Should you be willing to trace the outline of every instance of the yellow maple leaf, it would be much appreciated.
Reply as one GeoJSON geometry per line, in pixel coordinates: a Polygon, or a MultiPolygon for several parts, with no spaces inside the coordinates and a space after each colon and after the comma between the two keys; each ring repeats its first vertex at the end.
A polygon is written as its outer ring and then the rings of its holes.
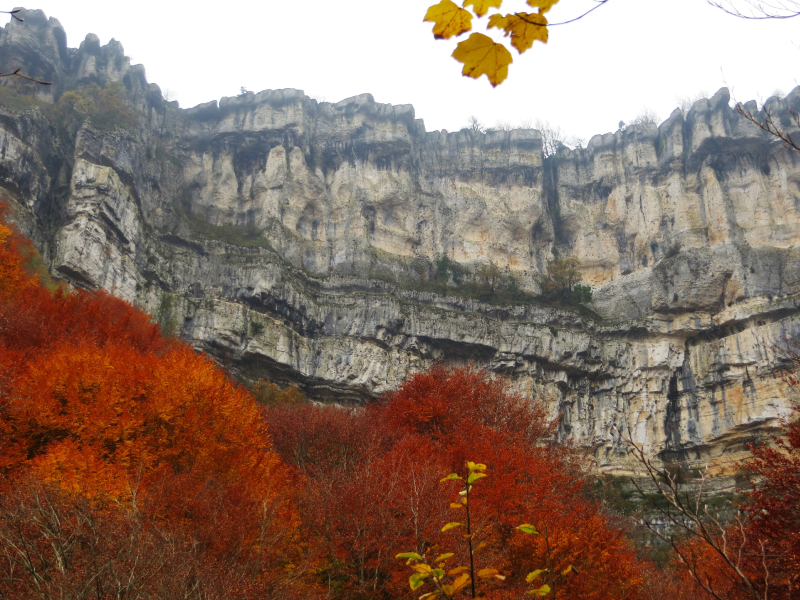
{"type": "Polygon", "coordinates": [[[472,5],[474,13],[479,17],[481,17],[485,15],[491,7],[499,8],[502,4],[502,0],[465,0],[463,4],[464,7],[472,5]]]}
{"type": "Polygon", "coordinates": [[[540,14],[532,13],[514,13],[503,16],[498,14],[490,16],[488,27],[493,27],[505,30],[505,35],[511,37],[511,43],[521,54],[531,47],[536,39],[546,44],[548,40],[547,19],[540,14]]]}
{"type": "Polygon", "coordinates": [[[528,5],[539,9],[539,13],[543,14],[549,11],[559,0],[526,0],[528,5]]]}
{"type": "Polygon", "coordinates": [[[435,39],[448,39],[470,30],[472,28],[471,24],[472,14],[467,10],[460,7],[450,0],[441,0],[440,3],[429,7],[429,8],[423,21],[434,22],[433,32],[435,39]]]}
{"type": "Polygon", "coordinates": [[[455,59],[464,64],[461,74],[478,79],[484,73],[495,87],[505,80],[508,74],[508,67],[513,61],[511,54],[503,44],[497,43],[487,36],[479,33],[472,33],[468,39],[459,43],[452,55],[455,59]]]}

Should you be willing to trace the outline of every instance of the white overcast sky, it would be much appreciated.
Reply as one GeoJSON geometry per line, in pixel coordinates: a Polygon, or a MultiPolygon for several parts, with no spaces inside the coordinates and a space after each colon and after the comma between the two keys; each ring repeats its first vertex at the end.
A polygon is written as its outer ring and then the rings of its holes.
{"type": "MultiPolygon", "coordinates": [[[[612,0],[581,21],[551,29],[550,42],[515,56],[508,80],[495,90],[485,81],[461,77],[459,65],[450,56],[456,42],[432,40],[431,24],[422,22],[427,6],[435,0],[271,0],[223,2],[169,0],[125,2],[114,0],[43,0],[27,8],[39,8],[62,21],[70,46],[77,47],[88,32],[97,34],[104,45],[112,38],[120,40],[133,63],[144,63],[149,81],[171,91],[183,108],[238,93],[242,86],[250,90],[297,88],[318,99],[334,102],[362,93],[370,93],[381,103],[412,104],[429,129],[459,130],[473,114],[490,127],[499,121],[517,124],[542,118],[587,141],[592,135],[616,130],[619,120],[629,121],[647,107],[665,119],[677,105],[676,98],[704,91],[712,94],[727,82],[737,100],[766,99],[776,88],[788,93],[800,78],[800,17],[783,21],[743,21],[727,15],[700,0],[612,0]]],[[[591,0],[563,0],[549,15],[551,22],[570,19],[593,5],[591,0]]],[[[504,0],[511,10],[523,0],[504,0]]]]}

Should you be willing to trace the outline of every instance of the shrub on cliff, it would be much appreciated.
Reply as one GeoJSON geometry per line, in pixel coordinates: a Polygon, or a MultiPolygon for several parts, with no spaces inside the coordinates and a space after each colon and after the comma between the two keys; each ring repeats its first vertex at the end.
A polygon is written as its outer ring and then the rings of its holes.
{"type": "Polygon", "coordinates": [[[109,82],[104,89],[94,83],[81,88],[64,92],[59,99],[54,110],[54,118],[65,127],[79,126],[86,118],[90,118],[92,125],[101,130],[108,131],[117,128],[128,129],[137,123],[137,113],[130,105],[127,95],[127,91],[120,82],[109,82]]]}
{"type": "Polygon", "coordinates": [[[592,299],[591,287],[581,284],[582,276],[579,268],[580,264],[576,257],[556,258],[548,264],[546,274],[540,277],[540,283],[543,297],[549,301],[567,304],[589,304],[592,299]]]}

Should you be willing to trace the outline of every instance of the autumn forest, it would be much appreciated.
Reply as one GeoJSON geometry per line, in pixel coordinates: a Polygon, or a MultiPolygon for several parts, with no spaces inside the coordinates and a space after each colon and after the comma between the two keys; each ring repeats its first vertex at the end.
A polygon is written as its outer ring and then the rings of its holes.
{"type": "MultiPolygon", "coordinates": [[[[558,441],[555,422],[538,402],[512,394],[502,380],[477,369],[437,367],[412,377],[391,394],[361,409],[310,403],[297,390],[260,382],[252,392],[234,382],[219,366],[181,341],[163,335],[150,316],[105,292],[71,291],[47,277],[31,245],[7,221],[0,233],[0,599],[335,598],[339,599],[443,597],[611,599],[680,598],[797,598],[800,572],[800,426],[794,419],[774,445],[753,447],[732,520],[702,518],[676,535],[674,549],[636,536],[639,526],[596,492],[598,479],[584,450],[558,441]]],[[[664,508],[669,493],[654,501],[664,508]]]]}

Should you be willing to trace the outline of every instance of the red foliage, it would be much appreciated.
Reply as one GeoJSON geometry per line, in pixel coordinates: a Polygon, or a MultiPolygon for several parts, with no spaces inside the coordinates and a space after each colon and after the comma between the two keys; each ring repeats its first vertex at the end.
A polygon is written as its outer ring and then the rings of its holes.
{"type": "Polygon", "coordinates": [[[393,556],[403,550],[434,554],[446,551],[464,552],[462,535],[439,531],[446,522],[460,518],[448,505],[457,497],[451,484],[438,482],[446,473],[463,471],[467,459],[487,463],[489,476],[476,485],[472,499],[477,541],[486,543],[479,553],[480,564],[501,569],[508,581],[483,587],[487,597],[508,598],[531,588],[524,580],[528,572],[545,566],[546,554],[543,537],[526,536],[514,528],[527,521],[547,530],[554,566],[562,570],[572,563],[581,573],[566,580],[559,592],[565,598],[635,598],[642,583],[635,558],[621,531],[614,529],[597,504],[588,498],[585,487],[586,475],[580,455],[569,447],[552,444],[553,425],[541,406],[509,391],[504,381],[474,369],[447,369],[441,366],[410,378],[399,390],[361,412],[321,406],[287,410],[266,409],[280,454],[303,471],[307,488],[301,508],[303,518],[320,536],[329,594],[338,598],[408,598],[408,568],[393,556]]]}
{"type": "Polygon", "coordinates": [[[319,469],[334,467],[345,470],[353,468],[363,460],[365,454],[371,446],[383,443],[384,447],[391,447],[391,442],[382,438],[369,421],[364,418],[363,411],[335,406],[325,407],[308,404],[287,403],[265,407],[265,417],[268,422],[274,449],[288,462],[297,466],[307,473],[315,473],[319,469]]]}
{"type": "MultiPolygon", "coordinates": [[[[458,498],[450,482],[439,482],[449,472],[462,472],[467,459],[485,463],[489,469],[470,495],[479,566],[496,566],[508,579],[480,586],[487,598],[520,597],[529,587],[524,575],[551,563],[554,573],[573,565],[578,571],[557,581],[558,596],[584,600],[641,598],[644,571],[670,596],[693,600],[695,588],[684,578],[656,574],[637,560],[622,533],[587,493],[587,470],[579,451],[554,441],[554,423],[541,405],[510,391],[506,383],[481,370],[436,368],[414,376],[384,400],[361,409],[294,404],[262,407],[207,359],[176,340],[165,339],[147,315],[107,293],[48,291],[26,270],[19,236],[0,224],[0,596],[13,600],[32,597],[76,597],[90,580],[98,597],[316,598],[409,598],[407,566],[393,557],[400,551],[464,553],[465,539],[456,531],[441,533],[442,524],[461,518],[449,503],[458,498]],[[16,571],[15,546],[31,548],[38,563],[16,571]],[[532,522],[547,537],[522,534],[515,527],[532,522]],[[66,564],[55,555],[73,541],[77,545],[66,564]],[[128,573],[132,588],[120,593],[121,573],[128,573]],[[36,573],[47,573],[47,590],[37,588],[36,573]]],[[[800,433],[795,425],[781,451],[756,449],[754,469],[766,482],[762,494],[754,496],[752,531],[779,550],[785,572],[798,572],[798,538],[782,534],[799,529],[792,501],[800,491],[800,433]]]]}
{"type": "Polygon", "coordinates": [[[551,439],[554,426],[541,405],[510,392],[503,380],[492,378],[484,371],[465,369],[448,370],[438,367],[407,381],[378,411],[384,413],[387,427],[425,435],[435,441],[446,471],[462,471],[466,460],[476,460],[486,464],[488,476],[475,487],[473,506],[489,547],[487,561],[509,576],[499,595],[528,588],[523,579],[528,572],[545,566],[545,545],[543,536],[532,537],[516,532],[515,527],[526,522],[535,523],[540,530],[547,529],[556,571],[573,563],[581,574],[567,579],[563,585],[564,596],[572,598],[626,598],[636,593],[641,583],[633,554],[621,531],[612,527],[600,508],[586,493],[586,472],[579,454],[568,446],[554,444],[551,439]]]}
{"type": "Polygon", "coordinates": [[[754,458],[745,464],[759,484],[749,493],[743,507],[750,517],[714,534],[718,545],[724,549],[729,559],[741,572],[736,572],[705,540],[696,538],[688,540],[680,546],[684,557],[684,566],[708,588],[713,589],[718,598],[734,600],[754,598],[768,598],[779,600],[795,598],[800,590],[800,511],[797,506],[800,495],[800,422],[796,417],[793,421],[785,423],[784,438],[776,438],[774,446],[750,446],[754,458]]]}
{"type": "MultiPolygon", "coordinates": [[[[138,528],[135,544],[169,543],[188,565],[183,583],[202,586],[209,597],[308,596],[308,589],[296,584],[305,567],[305,549],[298,535],[298,517],[294,508],[297,479],[273,451],[263,416],[254,399],[206,358],[176,340],[165,340],[147,315],[107,293],[48,291],[27,273],[16,234],[0,224],[0,476],[0,494],[15,501],[17,507],[4,505],[10,519],[25,523],[36,516],[42,497],[53,498],[52,518],[73,524],[80,540],[95,530],[102,534],[85,553],[76,552],[70,577],[52,572],[61,595],[70,596],[98,557],[123,551],[113,545],[130,543],[133,517],[138,528]],[[36,493],[27,493],[29,481],[36,493]]],[[[27,570],[20,581],[8,571],[0,574],[0,597],[28,598],[37,569],[27,570]]],[[[28,522],[29,544],[43,544],[50,533],[28,522]]],[[[5,553],[13,549],[7,536],[1,544],[5,553]]],[[[12,569],[15,563],[6,561],[1,568],[12,569]]],[[[174,596],[187,594],[175,587],[174,596]]]]}
{"type": "MultiPolygon", "coordinates": [[[[167,527],[149,517],[149,506],[139,510],[111,505],[100,506],[82,497],[31,481],[19,481],[0,496],[0,594],[3,598],[51,600],[55,598],[131,598],[154,599],[191,598],[226,599],[235,598],[297,597],[303,588],[279,571],[280,578],[253,560],[249,560],[242,548],[226,557],[207,550],[205,541],[195,528],[167,527]]],[[[227,528],[236,518],[229,518],[227,523],[216,517],[213,522],[218,534],[229,534],[227,528]]],[[[226,502],[226,512],[242,508],[238,502],[226,502]]],[[[261,556],[265,560],[274,560],[274,556],[261,556]]]]}
{"type": "Polygon", "coordinates": [[[679,564],[671,563],[662,569],[651,563],[642,560],[641,566],[643,579],[646,581],[645,598],[655,600],[667,599],[672,600],[711,600],[706,592],[699,587],[686,570],[679,564]]]}
{"type": "Polygon", "coordinates": [[[25,270],[25,258],[20,249],[25,246],[27,241],[18,233],[14,227],[5,224],[4,219],[6,208],[5,204],[0,204],[0,297],[13,297],[35,287],[38,282],[36,277],[25,270]]]}
{"type": "Polygon", "coordinates": [[[520,396],[509,393],[503,381],[490,378],[482,371],[467,369],[448,370],[441,364],[424,373],[417,374],[408,380],[394,393],[389,396],[385,404],[373,407],[377,412],[376,420],[380,419],[387,431],[415,433],[435,439],[471,436],[473,432],[487,430],[499,431],[514,436],[521,435],[527,442],[534,443],[552,431],[543,407],[520,396]]]}
{"type": "Polygon", "coordinates": [[[748,466],[755,475],[761,478],[758,488],[751,495],[752,502],[748,509],[751,520],[748,534],[755,540],[763,543],[769,554],[774,556],[771,566],[771,585],[770,598],[787,598],[796,597],[800,591],[800,507],[797,502],[800,497],[800,417],[800,406],[795,409],[794,419],[786,424],[785,439],[778,439],[776,447],[759,446],[751,448],[754,458],[748,466]]]}

